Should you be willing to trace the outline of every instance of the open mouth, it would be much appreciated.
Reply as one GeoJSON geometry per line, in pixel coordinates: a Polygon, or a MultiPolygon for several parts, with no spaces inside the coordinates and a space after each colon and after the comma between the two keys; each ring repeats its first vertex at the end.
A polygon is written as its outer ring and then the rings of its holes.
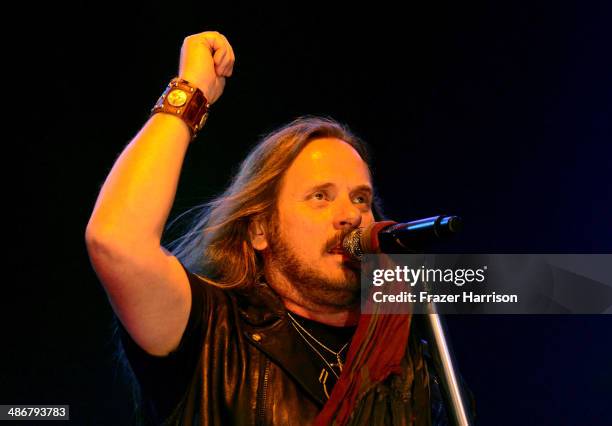
{"type": "Polygon", "coordinates": [[[337,245],[328,250],[328,253],[333,254],[338,254],[345,255],[346,253],[341,245],[337,245]]]}
{"type": "Polygon", "coordinates": [[[328,249],[328,253],[332,255],[338,255],[342,256],[342,263],[343,265],[352,269],[360,269],[360,262],[356,260],[352,257],[343,249],[341,245],[338,245],[329,250],[328,249]]]}

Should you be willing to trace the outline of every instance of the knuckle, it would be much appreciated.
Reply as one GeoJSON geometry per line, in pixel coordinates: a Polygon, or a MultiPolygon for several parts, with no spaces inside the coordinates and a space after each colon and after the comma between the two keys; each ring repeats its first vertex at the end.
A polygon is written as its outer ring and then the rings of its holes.
{"type": "Polygon", "coordinates": [[[196,35],[190,35],[186,37],[185,37],[183,41],[183,44],[189,45],[194,43],[196,39],[196,35]]]}

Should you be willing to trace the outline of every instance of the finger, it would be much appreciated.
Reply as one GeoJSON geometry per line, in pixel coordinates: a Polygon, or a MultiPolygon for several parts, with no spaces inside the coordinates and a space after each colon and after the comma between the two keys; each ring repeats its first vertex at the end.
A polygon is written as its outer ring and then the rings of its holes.
{"type": "Polygon", "coordinates": [[[227,77],[231,76],[233,68],[235,61],[235,55],[232,47],[227,38],[223,37],[225,38],[226,46],[228,53],[224,59],[223,71],[223,75],[227,77]]]}
{"type": "Polygon", "coordinates": [[[233,73],[234,62],[233,59],[230,62],[230,64],[224,74],[225,77],[231,77],[233,73]]]}
{"type": "Polygon", "coordinates": [[[222,74],[227,77],[231,75],[234,63],[234,57],[230,51],[228,51],[227,55],[224,57],[222,67],[222,74]]]}
{"type": "Polygon", "coordinates": [[[215,73],[219,76],[227,76],[231,75],[233,64],[235,58],[232,47],[226,37],[215,31],[209,31],[201,33],[195,34],[187,38],[190,42],[203,44],[212,54],[215,68],[215,73]]]}
{"type": "Polygon", "coordinates": [[[235,63],[235,54],[232,47],[228,43],[230,55],[229,60],[229,65],[225,75],[228,77],[230,77],[231,76],[233,72],[233,68],[235,63]]]}
{"type": "Polygon", "coordinates": [[[219,47],[214,56],[215,68],[217,75],[221,75],[226,76],[230,71],[232,67],[233,62],[232,55],[232,49],[230,44],[226,37],[221,34],[216,33],[217,39],[220,41],[218,45],[219,47]]]}
{"type": "Polygon", "coordinates": [[[232,66],[233,58],[232,60],[233,53],[232,48],[229,42],[225,36],[219,33],[215,33],[222,47],[219,47],[220,50],[224,50],[225,52],[224,56],[215,57],[216,70],[218,73],[218,75],[222,75],[226,76],[232,66]]]}
{"type": "Polygon", "coordinates": [[[217,50],[222,49],[225,45],[223,36],[217,32],[211,31],[213,32],[203,32],[195,36],[204,43],[210,50],[214,54],[217,50]]]}
{"type": "Polygon", "coordinates": [[[224,63],[224,58],[228,55],[228,51],[225,47],[217,49],[214,53],[213,58],[213,59],[216,66],[221,67],[224,63]]]}
{"type": "Polygon", "coordinates": [[[221,48],[214,52],[213,60],[215,65],[215,71],[218,76],[224,75],[224,70],[227,62],[226,58],[230,55],[226,48],[221,48]]]}

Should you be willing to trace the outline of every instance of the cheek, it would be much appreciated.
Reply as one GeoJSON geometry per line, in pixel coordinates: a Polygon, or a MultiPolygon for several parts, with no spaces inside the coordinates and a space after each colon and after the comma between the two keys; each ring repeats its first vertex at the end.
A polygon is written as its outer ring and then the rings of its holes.
{"type": "Polygon", "coordinates": [[[369,225],[375,221],[372,211],[371,211],[362,216],[362,222],[361,226],[364,227],[369,225]]]}
{"type": "Polygon", "coordinates": [[[330,225],[332,222],[331,212],[329,208],[321,209],[315,209],[304,203],[291,208],[287,208],[281,215],[282,222],[284,222],[288,228],[286,229],[293,229],[299,232],[309,233],[316,232],[321,232],[326,229],[325,227],[330,225]]]}
{"type": "Polygon", "coordinates": [[[331,219],[327,213],[319,212],[324,214],[315,214],[311,211],[307,211],[297,208],[298,209],[287,210],[280,215],[280,224],[284,237],[292,246],[305,249],[314,247],[317,251],[320,250],[320,245],[324,243],[329,236],[331,219]]]}
{"type": "Polygon", "coordinates": [[[299,248],[311,245],[317,242],[321,234],[323,234],[321,226],[317,226],[317,224],[299,217],[294,217],[287,220],[284,234],[289,239],[296,242],[299,248]]]}

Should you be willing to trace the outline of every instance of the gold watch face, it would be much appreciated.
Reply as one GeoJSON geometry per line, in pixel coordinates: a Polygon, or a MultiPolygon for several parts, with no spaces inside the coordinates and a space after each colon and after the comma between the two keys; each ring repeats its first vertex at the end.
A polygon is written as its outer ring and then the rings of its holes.
{"type": "Polygon", "coordinates": [[[187,96],[186,92],[180,89],[174,89],[167,95],[167,99],[169,104],[175,107],[179,107],[183,106],[186,102],[187,98],[187,96]]]}

